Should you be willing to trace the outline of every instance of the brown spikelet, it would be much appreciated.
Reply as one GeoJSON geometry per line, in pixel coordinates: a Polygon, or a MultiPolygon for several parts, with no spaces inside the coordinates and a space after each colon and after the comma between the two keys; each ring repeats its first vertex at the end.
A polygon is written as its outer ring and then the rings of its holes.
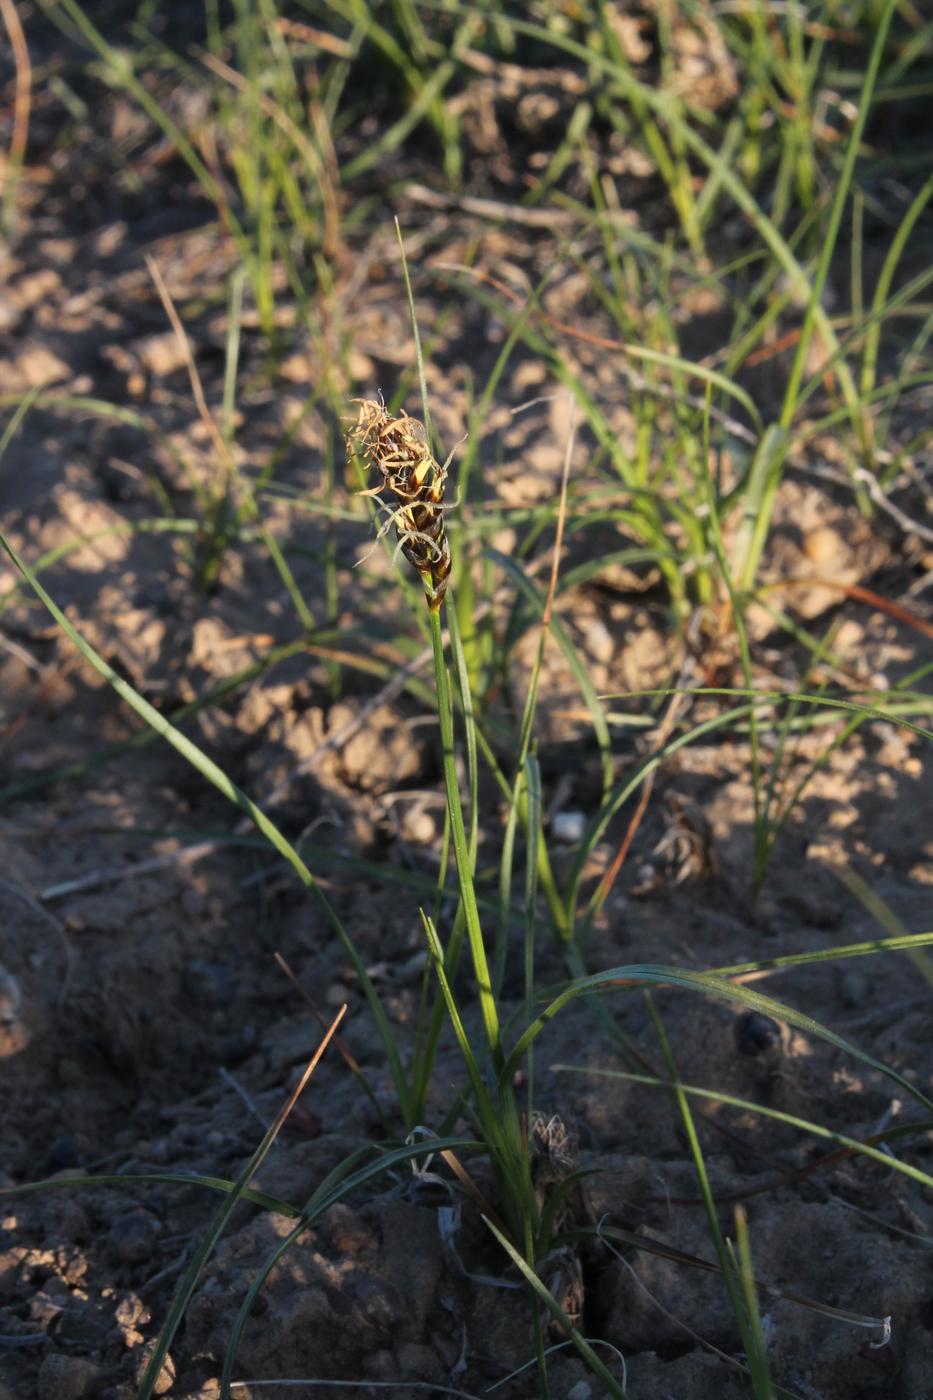
{"type": "Polygon", "coordinates": [[[385,505],[389,512],[389,522],[395,525],[400,546],[407,559],[421,574],[428,596],[429,609],[439,610],[447,589],[451,567],[451,555],[444,522],[444,494],[447,469],[438,465],[429,449],[423,424],[407,415],[392,417],[381,403],[370,400],[354,400],[359,406],[358,421],[347,434],[347,449],[381,473],[382,483],[363,494],[379,497],[386,490],[398,504],[385,505]]]}

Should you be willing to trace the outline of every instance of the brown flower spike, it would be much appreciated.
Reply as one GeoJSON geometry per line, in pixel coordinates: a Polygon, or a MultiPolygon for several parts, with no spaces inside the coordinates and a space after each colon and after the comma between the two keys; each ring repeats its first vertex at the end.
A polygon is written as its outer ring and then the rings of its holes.
{"type": "Polygon", "coordinates": [[[354,400],[359,406],[358,421],[347,434],[347,450],[381,473],[382,483],[362,494],[376,497],[389,513],[389,524],[395,525],[400,547],[408,560],[420,573],[428,595],[428,606],[433,611],[439,610],[447,589],[451,567],[451,555],[444,522],[444,494],[448,465],[439,466],[429,448],[424,427],[419,421],[405,414],[395,417],[388,414],[383,404],[370,400],[354,400]],[[389,492],[399,504],[390,506],[380,497],[383,491],[389,492]]]}

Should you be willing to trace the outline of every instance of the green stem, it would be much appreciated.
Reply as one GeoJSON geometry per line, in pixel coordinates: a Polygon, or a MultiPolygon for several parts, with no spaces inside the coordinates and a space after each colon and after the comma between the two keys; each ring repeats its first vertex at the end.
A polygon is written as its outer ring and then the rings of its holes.
{"type": "Polygon", "coordinates": [[[440,614],[440,609],[429,609],[429,613],[434,659],[446,795],[465,922],[486,1034],[496,1069],[501,1069],[503,1059],[500,1029],[474,888],[468,844],[464,823],[455,760],[453,715],[450,685],[444,655],[440,614]]]}

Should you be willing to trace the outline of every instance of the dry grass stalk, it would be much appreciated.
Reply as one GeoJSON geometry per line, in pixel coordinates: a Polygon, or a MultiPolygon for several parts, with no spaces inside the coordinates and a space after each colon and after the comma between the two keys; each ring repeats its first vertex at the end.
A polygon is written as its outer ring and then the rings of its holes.
{"type": "Polygon", "coordinates": [[[395,417],[389,415],[383,404],[370,400],[354,400],[359,406],[358,420],[347,435],[348,452],[357,455],[371,468],[377,469],[383,478],[381,484],[364,493],[377,498],[390,515],[386,525],[395,524],[400,547],[408,560],[420,573],[428,595],[429,609],[438,611],[447,589],[451,567],[451,558],[444,520],[444,495],[448,465],[439,466],[430,451],[423,424],[405,414],[395,417]],[[380,496],[383,491],[389,492],[399,504],[390,506],[380,496]]]}

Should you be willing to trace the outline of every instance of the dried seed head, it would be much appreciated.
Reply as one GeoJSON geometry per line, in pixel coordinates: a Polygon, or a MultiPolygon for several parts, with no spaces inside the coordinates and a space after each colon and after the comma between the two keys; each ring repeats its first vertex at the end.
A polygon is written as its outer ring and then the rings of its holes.
{"type": "Polygon", "coordinates": [[[444,492],[447,470],[436,462],[430,450],[423,424],[407,415],[392,417],[381,403],[370,400],[354,400],[359,406],[358,420],[347,435],[348,454],[358,456],[381,474],[382,482],[365,494],[380,498],[395,526],[400,546],[407,559],[422,574],[431,610],[439,610],[447,589],[451,567],[451,556],[444,523],[444,492]],[[395,499],[389,504],[382,499],[383,490],[395,499]]]}

